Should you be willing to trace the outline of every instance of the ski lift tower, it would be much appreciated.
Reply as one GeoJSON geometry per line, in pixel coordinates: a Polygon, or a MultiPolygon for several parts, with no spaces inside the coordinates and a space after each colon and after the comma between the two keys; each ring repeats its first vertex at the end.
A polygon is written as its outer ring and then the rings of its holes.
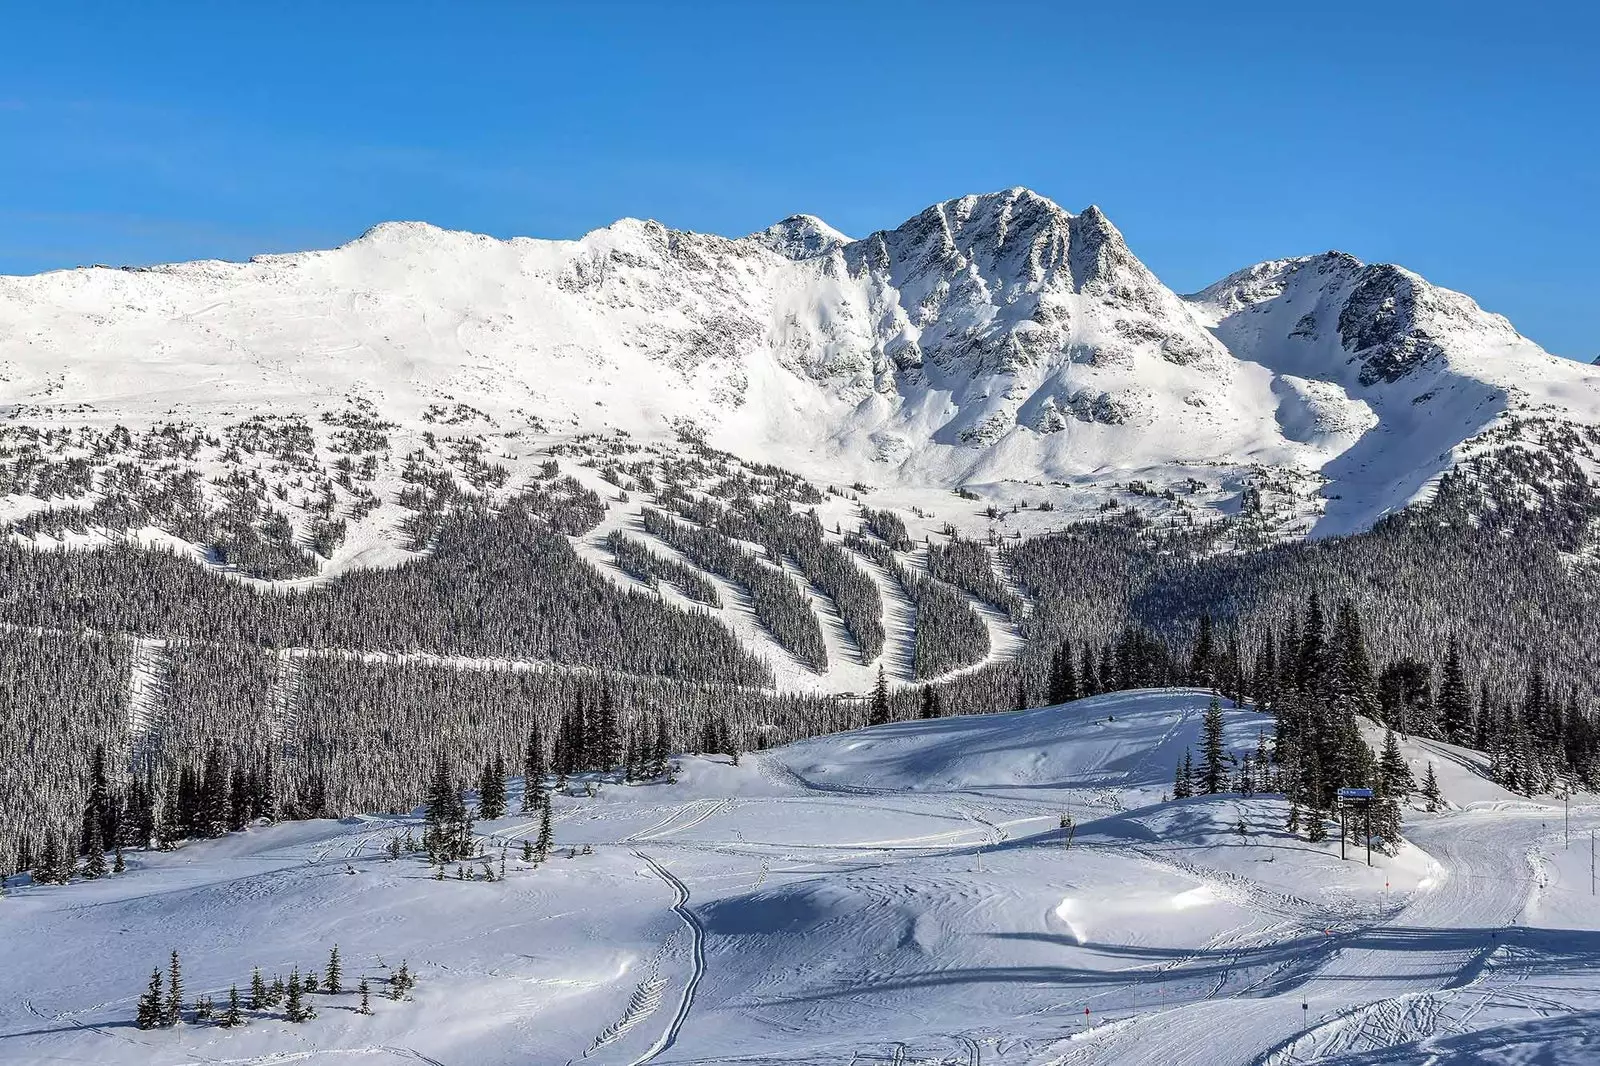
{"type": "Polygon", "coordinates": [[[1353,811],[1364,815],[1364,819],[1367,855],[1367,864],[1371,867],[1371,809],[1374,791],[1370,788],[1339,788],[1338,793],[1341,827],[1341,859],[1346,858],[1345,852],[1348,816],[1353,811]]]}

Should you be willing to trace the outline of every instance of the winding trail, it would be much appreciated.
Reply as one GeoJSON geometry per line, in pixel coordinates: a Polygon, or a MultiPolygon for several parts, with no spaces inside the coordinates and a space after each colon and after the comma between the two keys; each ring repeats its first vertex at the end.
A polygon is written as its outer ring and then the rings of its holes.
{"type": "Polygon", "coordinates": [[[693,1006],[695,995],[706,969],[705,940],[704,929],[698,917],[688,906],[690,891],[684,882],[662,865],[643,852],[635,849],[633,853],[674,890],[675,898],[671,906],[690,931],[692,969],[674,1016],[656,1042],[641,1056],[633,1061],[629,1066],[642,1066],[673,1046],[677,1040],[693,1006]]]}

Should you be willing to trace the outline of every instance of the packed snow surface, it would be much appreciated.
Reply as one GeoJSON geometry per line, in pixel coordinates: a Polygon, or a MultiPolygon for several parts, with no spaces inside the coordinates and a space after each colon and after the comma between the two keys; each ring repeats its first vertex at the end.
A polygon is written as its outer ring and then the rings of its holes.
{"type": "MultiPolygon", "coordinates": [[[[1407,811],[1408,843],[1394,859],[1305,842],[1282,831],[1286,805],[1278,797],[1165,799],[1174,766],[1197,742],[1206,693],[1142,690],[1014,714],[905,722],[807,741],[740,759],[684,757],[677,783],[571,789],[555,798],[557,855],[536,870],[520,861],[520,841],[535,830],[526,814],[477,827],[493,841],[512,841],[504,881],[433,880],[418,857],[386,858],[390,837],[419,828],[416,815],[291,823],[156,854],[132,853],[127,874],[65,887],[16,887],[0,904],[7,953],[0,969],[0,1062],[108,1064],[431,1063],[455,1066],[543,1063],[1234,1063],[1593,1062],[1600,995],[1587,849],[1600,810],[1574,806],[1567,850],[1561,809],[1513,798],[1482,778],[1480,756],[1428,741],[1403,746],[1418,771],[1431,760],[1452,808],[1441,814],[1407,811]],[[201,1023],[141,1032],[132,1025],[135,996],[173,948],[182,953],[190,996],[248,987],[252,965],[271,974],[320,968],[334,942],[344,955],[346,989],[367,976],[376,992],[404,960],[420,981],[409,1002],[374,996],[372,1017],[356,1013],[353,993],[310,995],[319,1017],[297,1026],[268,1011],[232,1031],[201,1023]]],[[[1227,711],[1227,747],[1250,752],[1266,720],[1248,710],[1227,711]]]]}

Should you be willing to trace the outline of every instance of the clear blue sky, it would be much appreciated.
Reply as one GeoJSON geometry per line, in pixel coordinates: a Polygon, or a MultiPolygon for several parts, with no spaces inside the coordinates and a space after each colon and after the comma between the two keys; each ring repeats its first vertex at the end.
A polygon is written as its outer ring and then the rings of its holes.
{"type": "Polygon", "coordinates": [[[10,5],[0,35],[0,273],[23,273],[90,262],[136,263],[330,246],[383,219],[412,218],[500,235],[573,236],[628,214],[680,227],[738,235],[803,210],[857,235],[897,223],[935,200],[1024,183],[1074,210],[1100,203],[1156,273],[1183,292],[1259,259],[1342,248],[1366,259],[1396,261],[1472,296],[1557,353],[1592,358],[1600,349],[1600,16],[1592,3],[1334,3],[913,3],[388,3],[10,5]]]}

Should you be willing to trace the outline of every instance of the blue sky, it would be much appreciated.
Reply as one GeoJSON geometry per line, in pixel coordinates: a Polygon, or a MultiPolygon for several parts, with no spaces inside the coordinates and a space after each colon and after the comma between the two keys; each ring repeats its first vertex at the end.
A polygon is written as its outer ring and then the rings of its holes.
{"type": "Polygon", "coordinates": [[[679,227],[738,235],[806,210],[855,235],[895,224],[932,202],[965,193],[1027,184],[1073,210],[1100,203],[1141,257],[1174,288],[1189,291],[1254,260],[1340,248],[1369,260],[1396,261],[1473,296],[1555,352],[1589,359],[1600,352],[1600,84],[1596,6],[1573,3],[1256,4],[889,3],[417,4],[182,5],[37,4],[11,6],[0,41],[0,273],[23,273],[90,262],[135,263],[331,246],[384,219],[413,218],[500,235],[573,236],[628,214],[679,227]]]}

